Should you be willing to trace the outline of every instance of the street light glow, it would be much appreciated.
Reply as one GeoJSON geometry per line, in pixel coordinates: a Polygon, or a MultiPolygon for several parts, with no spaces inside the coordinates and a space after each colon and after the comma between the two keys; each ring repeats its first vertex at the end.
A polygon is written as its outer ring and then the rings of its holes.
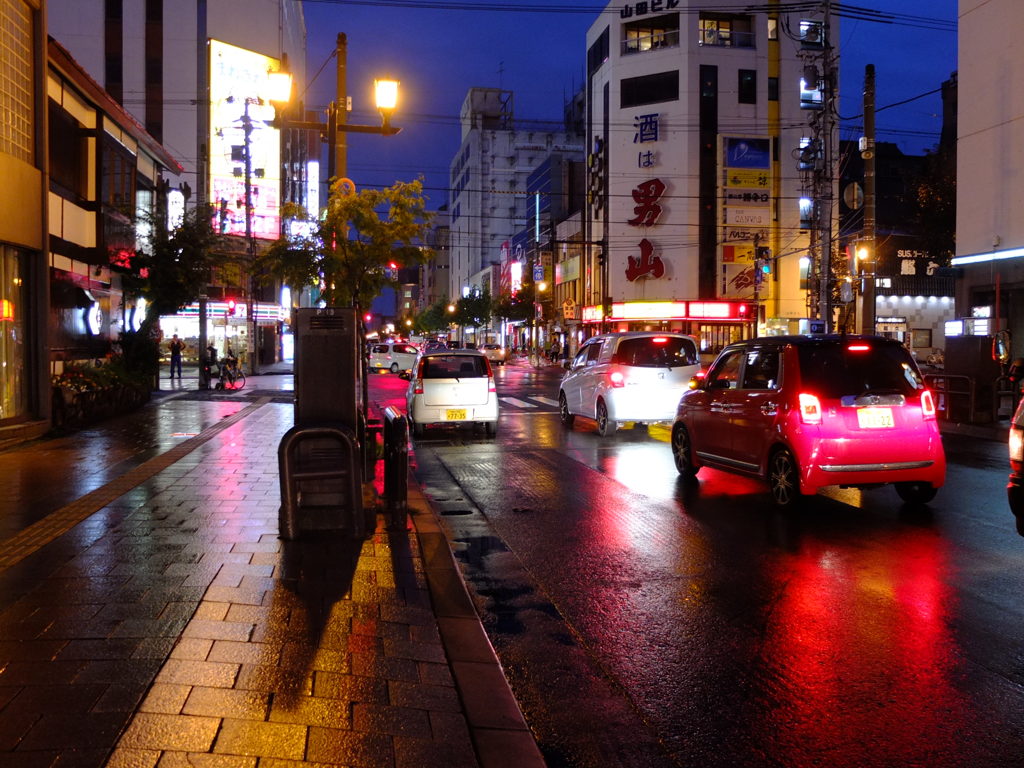
{"type": "Polygon", "coordinates": [[[391,113],[397,106],[399,81],[388,79],[375,79],[374,84],[375,100],[377,109],[383,112],[391,113]]]}
{"type": "Polygon", "coordinates": [[[269,71],[267,75],[266,90],[265,96],[269,101],[283,103],[289,102],[291,97],[292,79],[291,74],[285,71],[269,71]]]}

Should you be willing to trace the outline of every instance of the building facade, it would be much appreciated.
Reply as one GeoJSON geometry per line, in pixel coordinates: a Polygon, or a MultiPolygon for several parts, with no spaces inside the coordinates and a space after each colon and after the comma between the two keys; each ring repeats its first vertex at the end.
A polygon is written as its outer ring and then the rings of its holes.
{"type": "MultiPolygon", "coordinates": [[[[242,257],[265,246],[279,235],[279,206],[283,199],[307,205],[309,192],[317,187],[307,176],[318,173],[319,143],[311,146],[303,132],[293,131],[282,139],[279,130],[265,123],[276,114],[262,87],[268,71],[288,70],[301,93],[305,82],[306,34],[302,3],[297,0],[184,0],[173,4],[158,0],[53,0],[49,4],[49,31],[99,84],[180,161],[183,167],[175,188],[170,190],[171,206],[211,203],[233,252],[242,257]],[[245,201],[243,164],[246,147],[250,155],[251,208],[245,201]]],[[[244,355],[249,349],[267,363],[279,355],[284,314],[280,286],[259,285],[247,268],[217,274],[207,292],[212,303],[205,334],[223,352],[229,345],[244,355]],[[225,308],[236,301],[234,315],[225,308]]],[[[162,322],[166,335],[175,332],[187,336],[194,348],[200,346],[198,305],[162,322]]],[[[302,104],[288,103],[288,114],[300,120],[305,114],[302,104]]]]}
{"type": "Polygon", "coordinates": [[[951,263],[958,268],[956,305],[958,321],[965,332],[985,337],[1008,331],[1011,358],[1024,356],[1024,219],[1020,216],[1024,195],[1024,93],[1006,84],[1015,82],[1018,73],[1024,76],[1024,63],[1013,54],[1018,43],[1017,31],[1024,25],[1024,6],[1014,0],[960,0],[958,26],[958,62],[956,255],[951,263]]]}
{"type": "Polygon", "coordinates": [[[36,436],[47,430],[50,402],[49,360],[46,353],[49,285],[47,246],[47,166],[46,117],[47,59],[45,3],[37,0],[0,0],[0,16],[5,21],[0,29],[0,46],[4,63],[0,78],[5,113],[0,138],[0,206],[5,213],[0,218],[0,445],[36,436]]]}
{"type": "Polygon", "coordinates": [[[666,0],[662,3],[632,2],[610,4],[587,33],[587,150],[589,203],[584,209],[581,318],[593,328],[616,329],[667,328],[694,333],[707,353],[747,334],[802,332],[817,309],[808,301],[814,292],[814,233],[836,213],[819,205],[835,181],[825,176],[825,188],[813,189],[815,174],[834,166],[834,129],[824,108],[835,85],[828,41],[838,39],[837,25],[813,13],[772,12],[770,4],[746,11],[725,0],[666,0]],[[813,213],[801,210],[801,199],[813,213]]]}
{"type": "Polygon", "coordinates": [[[514,121],[513,93],[501,89],[472,88],[463,103],[460,116],[462,142],[450,165],[449,231],[450,235],[450,298],[457,299],[485,286],[478,285],[483,271],[502,266],[502,253],[508,253],[512,236],[526,226],[529,202],[526,187],[529,174],[554,152],[582,152],[582,138],[573,130],[551,131],[549,125],[533,126],[514,121]]]}

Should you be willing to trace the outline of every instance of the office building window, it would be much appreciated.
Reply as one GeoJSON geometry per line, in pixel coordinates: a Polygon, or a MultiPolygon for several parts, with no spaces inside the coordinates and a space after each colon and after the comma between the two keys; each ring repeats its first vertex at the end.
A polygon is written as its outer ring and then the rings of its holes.
{"type": "Polygon", "coordinates": [[[701,12],[698,29],[699,35],[698,41],[699,45],[730,47],[751,48],[755,47],[755,38],[752,17],[744,15],[739,15],[701,12]]]}
{"type": "Polygon", "coordinates": [[[32,13],[30,5],[22,0],[0,0],[0,56],[3,62],[3,75],[0,79],[0,99],[4,106],[4,118],[0,127],[0,150],[29,163],[34,162],[33,71],[32,13]]]}
{"type": "Polygon", "coordinates": [[[679,74],[677,70],[637,77],[622,79],[620,86],[620,108],[627,108],[644,105],[679,100],[679,74]]]}
{"type": "Polygon", "coordinates": [[[757,74],[756,70],[739,69],[738,74],[738,102],[744,104],[757,104],[757,74]]]}
{"type": "Polygon", "coordinates": [[[631,22],[623,25],[622,29],[623,35],[621,53],[625,55],[672,47],[679,47],[679,14],[667,14],[660,16],[631,22]]]}

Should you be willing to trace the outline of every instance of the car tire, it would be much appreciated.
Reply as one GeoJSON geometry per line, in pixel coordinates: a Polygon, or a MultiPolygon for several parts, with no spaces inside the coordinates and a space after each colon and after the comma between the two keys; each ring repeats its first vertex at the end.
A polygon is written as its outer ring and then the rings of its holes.
{"type": "Polygon", "coordinates": [[[692,447],[687,428],[678,423],[673,429],[671,439],[672,453],[678,473],[685,479],[695,479],[700,469],[692,463],[692,447]]]}
{"type": "Polygon", "coordinates": [[[575,417],[569,410],[567,399],[564,392],[560,392],[558,402],[560,422],[563,426],[570,429],[573,427],[575,417]]]}
{"type": "Polygon", "coordinates": [[[788,449],[780,449],[773,453],[769,460],[767,478],[773,500],[777,507],[784,508],[795,508],[802,499],[799,486],[799,474],[795,458],[788,449]]]}
{"type": "Polygon", "coordinates": [[[390,367],[390,371],[392,374],[396,374],[400,371],[400,367],[397,362],[393,362],[390,367]]]}
{"type": "Polygon", "coordinates": [[[616,422],[609,418],[608,409],[603,399],[598,399],[596,407],[596,417],[598,432],[602,437],[607,437],[613,435],[616,431],[618,426],[616,422]]]}
{"type": "Polygon", "coordinates": [[[489,437],[495,437],[497,430],[497,421],[492,422],[485,422],[484,424],[485,434],[489,437]]]}
{"type": "Polygon", "coordinates": [[[424,434],[424,425],[416,422],[411,422],[412,429],[412,433],[414,437],[422,437],[424,434]]]}
{"type": "Polygon", "coordinates": [[[899,482],[895,484],[895,489],[901,500],[908,504],[915,505],[922,505],[927,503],[933,499],[937,493],[937,488],[928,483],[922,482],[899,482]]]}

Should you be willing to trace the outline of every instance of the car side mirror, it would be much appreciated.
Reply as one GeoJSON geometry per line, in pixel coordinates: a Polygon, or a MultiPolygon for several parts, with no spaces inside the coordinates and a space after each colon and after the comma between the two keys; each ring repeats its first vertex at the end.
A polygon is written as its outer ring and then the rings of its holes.
{"type": "Polygon", "coordinates": [[[411,371],[403,370],[399,372],[399,377],[405,380],[411,380],[412,376],[411,371]]]}
{"type": "Polygon", "coordinates": [[[563,369],[568,370],[570,369],[572,360],[566,359],[562,361],[562,365],[563,369]]]}

